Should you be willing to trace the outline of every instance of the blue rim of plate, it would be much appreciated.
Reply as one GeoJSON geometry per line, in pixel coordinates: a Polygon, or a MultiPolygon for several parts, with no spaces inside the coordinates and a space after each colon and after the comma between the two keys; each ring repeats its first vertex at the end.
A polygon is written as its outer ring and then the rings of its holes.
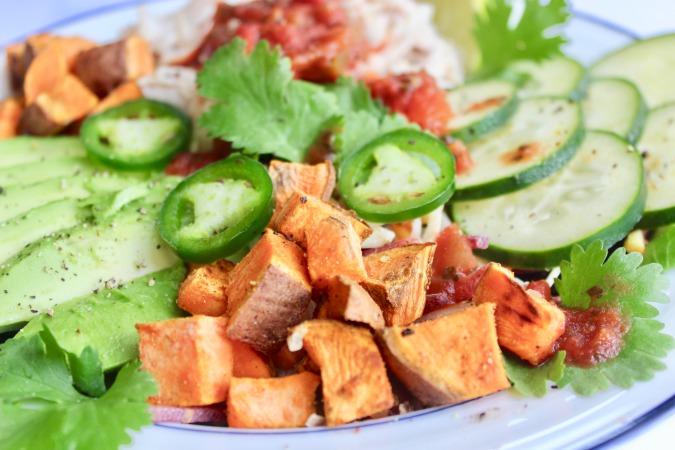
{"type": "MultiPolygon", "coordinates": [[[[155,427],[202,433],[261,435],[286,435],[329,432],[339,430],[372,427],[399,421],[406,421],[442,411],[459,406],[455,404],[436,408],[430,408],[402,415],[356,423],[333,428],[321,427],[306,429],[274,430],[257,431],[189,425],[157,423],[155,427]]],[[[600,435],[592,441],[591,448],[598,449],[626,441],[639,432],[647,428],[675,408],[675,394],[662,403],[611,432],[600,435]]],[[[163,3],[168,0],[127,0],[91,9],[47,24],[36,29],[31,32],[23,34],[0,44],[0,48],[24,40],[31,35],[66,26],[107,13],[134,7],[143,4],[163,3]]],[[[625,36],[634,41],[641,39],[638,35],[629,29],[594,15],[571,9],[572,15],[577,19],[594,24],[625,36]]]]}

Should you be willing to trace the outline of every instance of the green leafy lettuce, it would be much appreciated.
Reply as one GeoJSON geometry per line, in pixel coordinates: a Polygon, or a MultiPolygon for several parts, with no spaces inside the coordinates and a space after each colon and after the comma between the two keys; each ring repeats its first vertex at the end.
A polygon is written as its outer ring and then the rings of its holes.
{"type": "Polygon", "coordinates": [[[657,231],[657,232],[652,240],[647,245],[644,256],[644,263],[658,263],[666,270],[671,269],[675,267],[675,226],[670,226],[657,231]]]}
{"type": "Polygon", "coordinates": [[[140,362],[131,363],[120,370],[112,386],[106,391],[102,381],[102,371],[95,353],[87,349],[79,356],[68,354],[59,347],[47,328],[38,334],[25,338],[11,339],[0,347],[0,440],[4,447],[16,450],[33,449],[63,449],[78,448],[115,449],[132,441],[127,432],[152,423],[146,398],[156,393],[156,384],[149,373],[140,371],[140,362]]]}
{"type": "Polygon", "coordinates": [[[551,0],[547,3],[543,3],[539,0],[524,0],[522,14],[518,20],[515,14],[514,2],[507,0],[486,0],[484,12],[476,14],[473,33],[478,45],[481,56],[481,63],[478,71],[479,75],[487,75],[498,71],[506,66],[510,62],[521,59],[540,61],[553,55],[561,53],[561,47],[567,40],[559,33],[558,28],[566,23],[570,16],[567,0],[551,0]]]}
{"type": "Polygon", "coordinates": [[[514,389],[524,396],[543,397],[546,393],[548,389],[548,381],[558,382],[562,378],[565,366],[564,365],[565,351],[555,353],[557,354],[544,364],[537,367],[532,367],[524,363],[515,356],[509,355],[504,355],[504,362],[507,376],[512,383],[514,389]]]}

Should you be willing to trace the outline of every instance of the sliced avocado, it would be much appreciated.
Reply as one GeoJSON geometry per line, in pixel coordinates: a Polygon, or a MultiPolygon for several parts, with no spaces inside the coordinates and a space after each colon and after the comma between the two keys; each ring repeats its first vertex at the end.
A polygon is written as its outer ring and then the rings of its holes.
{"type": "Polygon", "coordinates": [[[170,268],[144,276],[115,289],[104,289],[56,306],[48,313],[38,315],[17,334],[16,338],[30,336],[38,332],[46,325],[54,335],[60,347],[69,352],[80,355],[86,346],[92,346],[99,354],[104,370],[110,370],[138,357],[138,335],[134,324],[162,320],[186,315],[176,305],[177,290],[185,275],[185,266],[179,263],[170,268]]]}
{"type": "Polygon", "coordinates": [[[0,332],[16,329],[40,313],[72,299],[103,288],[111,288],[147,274],[167,268],[180,261],[156,231],[156,221],[162,202],[175,180],[166,178],[166,182],[156,184],[144,198],[136,200],[125,206],[117,213],[90,226],[83,225],[69,229],[67,233],[47,237],[31,244],[0,266],[0,332]]]}
{"type": "Polygon", "coordinates": [[[32,242],[63,229],[70,228],[92,218],[91,206],[84,204],[81,200],[71,199],[62,199],[30,210],[4,222],[0,223],[0,262],[4,262],[10,257],[32,242]]]}
{"type": "Polygon", "coordinates": [[[0,168],[0,186],[7,187],[11,185],[22,184],[31,184],[51,178],[72,176],[77,175],[92,175],[97,172],[102,172],[107,170],[102,166],[92,162],[87,157],[63,157],[65,158],[52,159],[15,165],[3,168],[0,168]]]}
{"type": "Polygon", "coordinates": [[[40,138],[34,137],[22,136],[9,139],[4,139],[0,140],[0,168],[16,165],[67,157],[82,157],[87,155],[78,137],[58,137],[40,138]]]}

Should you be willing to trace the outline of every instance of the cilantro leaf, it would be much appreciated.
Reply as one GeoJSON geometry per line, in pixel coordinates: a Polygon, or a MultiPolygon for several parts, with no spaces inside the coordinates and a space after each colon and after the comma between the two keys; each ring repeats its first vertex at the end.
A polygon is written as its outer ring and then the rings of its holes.
{"type": "Polygon", "coordinates": [[[546,394],[548,381],[558,382],[563,376],[564,367],[565,351],[557,352],[555,356],[544,364],[537,367],[532,367],[518,358],[510,355],[504,355],[504,360],[507,376],[513,384],[513,388],[521,394],[525,396],[543,397],[546,394]]]}
{"type": "Polygon", "coordinates": [[[513,2],[506,0],[487,0],[483,14],[477,14],[473,31],[481,53],[481,63],[478,74],[486,75],[498,71],[514,60],[525,59],[540,61],[550,56],[560,53],[561,46],[566,42],[565,38],[556,32],[555,28],[567,22],[569,15],[567,0],[551,0],[543,5],[540,0],[524,0],[522,15],[515,26],[511,25],[514,9],[513,2]]]}
{"type": "Polygon", "coordinates": [[[659,231],[655,236],[654,239],[649,242],[645,251],[644,258],[644,263],[657,263],[662,265],[665,271],[675,267],[675,226],[671,226],[659,231]]]}
{"type": "Polygon", "coordinates": [[[98,397],[104,394],[106,390],[102,363],[98,353],[93,347],[87,346],[78,357],[75,353],[66,352],[67,356],[74,382],[74,383],[81,392],[89,396],[98,397]]]}
{"type": "Polygon", "coordinates": [[[122,368],[111,388],[99,398],[87,397],[76,390],[68,367],[66,354],[57,345],[51,333],[46,330],[30,337],[10,340],[0,347],[0,441],[3,445],[17,450],[51,448],[57,449],[78,448],[116,449],[121,445],[132,442],[127,432],[152,423],[146,398],[156,393],[156,385],[150,374],[140,371],[140,362],[132,363],[122,368]]]}
{"type": "Polygon", "coordinates": [[[232,142],[233,147],[250,154],[272,154],[291,161],[301,161],[309,148],[321,133],[327,120],[334,116],[338,109],[336,98],[319,85],[294,80],[290,60],[281,56],[279,49],[271,50],[267,41],[261,41],[248,56],[245,52],[246,41],[238,38],[227,45],[220,47],[206,63],[197,78],[200,95],[219,101],[200,117],[199,123],[209,130],[210,135],[232,142]]]}
{"type": "Polygon", "coordinates": [[[339,106],[339,110],[343,113],[362,111],[376,118],[381,119],[387,115],[387,110],[381,102],[372,98],[369,90],[366,85],[351,78],[347,77],[340,77],[335,84],[326,86],[329,92],[335,95],[339,106]]]}

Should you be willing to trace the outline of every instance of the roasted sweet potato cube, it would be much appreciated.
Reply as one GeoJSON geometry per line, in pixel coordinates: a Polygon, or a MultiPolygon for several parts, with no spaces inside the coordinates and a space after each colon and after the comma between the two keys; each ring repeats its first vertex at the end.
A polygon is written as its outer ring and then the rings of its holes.
{"type": "Polygon", "coordinates": [[[385,325],[382,311],[365,289],[351,279],[342,275],[338,275],[330,280],[325,289],[323,302],[319,305],[317,313],[317,318],[322,319],[332,319],[357,322],[366,324],[376,330],[382,329],[385,325]]]}
{"type": "Polygon", "coordinates": [[[311,360],[320,367],[326,423],[329,427],[346,423],[382,412],[394,406],[395,401],[384,363],[371,333],[366,329],[331,320],[311,320],[298,325],[289,338],[289,348],[293,350],[298,348],[300,343],[306,350],[311,360]]]}
{"type": "Polygon", "coordinates": [[[276,368],[283,371],[289,371],[294,369],[306,356],[306,351],[303,349],[296,351],[291,351],[285,343],[277,352],[271,355],[271,360],[276,368]]]}
{"type": "Polygon", "coordinates": [[[98,98],[90,91],[75,77],[67,74],[51,91],[41,93],[34,103],[27,105],[21,116],[20,125],[20,130],[26,133],[41,136],[53,135],[68,125],[86,116],[98,103],[98,98]]]}
{"type": "Polygon", "coordinates": [[[75,62],[73,71],[92,91],[102,98],[106,96],[123,83],[135,80],[154,71],[155,63],[151,48],[145,40],[137,36],[131,36],[120,41],[94,48],[80,54],[75,62]]]}
{"type": "Polygon", "coordinates": [[[496,305],[496,313],[497,333],[500,345],[509,350],[524,360],[534,365],[538,365],[552,354],[552,345],[565,330],[565,316],[560,308],[549,302],[534,290],[526,290],[515,280],[512,272],[496,263],[491,263],[482,277],[473,296],[473,302],[478,304],[485,303],[491,303],[496,305]]]}
{"type": "Polygon", "coordinates": [[[15,98],[10,98],[0,102],[0,139],[16,136],[18,133],[19,124],[23,108],[22,102],[15,98]]]}
{"type": "Polygon", "coordinates": [[[267,358],[259,354],[248,345],[244,343],[232,340],[233,362],[233,377],[242,378],[269,378],[273,376],[270,364],[267,358]]]}
{"type": "Polygon", "coordinates": [[[458,309],[457,312],[407,326],[396,326],[384,329],[381,334],[387,365],[402,383],[426,406],[452,404],[484,396],[510,387],[503,364],[501,352],[498,345],[495,327],[494,305],[485,304],[458,309]]]}
{"type": "Polygon", "coordinates": [[[226,292],[228,303],[227,313],[229,317],[228,334],[232,339],[247,343],[263,353],[269,353],[279,348],[288,335],[289,329],[302,321],[306,313],[311,296],[311,285],[307,271],[305,258],[301,249],[282,235],[268,229],[262,238],[233,270],[226,292]]]}
{"type": "Polygon", "coordinates": [[[159,393],[149,399],[151,404],[174,406],[196,406],[213,404],[222,402],[226,399],[232,374],[233,362],[231,341],[226,337],[226,319],[206,316],[194,316],[135,325],[140,335],[139,350],[142,367],[153,375],[159,384],[159,393]]]}
{"type": "Polygon", "coordinates": [[[357,282],[364,281],[367,277],[360,245],[360,240],[350,222],[342,218],[330,216],[319,221],[306,231],[307,261],[310,278],[315,288],[323,288],[331,278],[341,274],[357,282]]]}
{"type": "Polygon", "coordinates": [[[227,305],[226,288],[229,282],[230,274],[235,265],[226,260],[220,260],[210,264],[201,265],[190,272],[179,288],[177,302],[178,306],[184,310],[194,315],[223,316],[227,311],[227,305]]]}
{"type": "Polygon", "coordinates": [[[91,113],[94,114],[101,112],[129,101],[143,97],[143,93],[138,85],[135,81],[129,81],[116,88],[109,94],[93,109],[91,113]]]}
{"type": "Polygon", "coordinates": [[[297,190],[325,201],[329,200],[335,187],[336,177],[335,168],[329,160],[319,164],[312,165],[274,160],[270,162],[268,171],[273,182],[274,186],[276,201],[276,207],[272,222],[293,192],[297,190]]]}
{"type": "Polygon", "coordinates": [[[363,259],[369,279],[362,283],[364,287],[382,309],[387,326],[400,325],[407,325],[413,322],[423,314],[426,297],[426,291],[430,281],[432,261],[436,243],[424,243],[420,244],[411,244],[371,253],[363,259]]]}
{"type": "Polygon", "coordinates": [[[304,426],[310,416],[316,412],[316,391],[320,382],[320,377],[309,372],[301,373],[280,378],[232,378],[227,405],[227,419],[229,427],[242,428],[291,428],[304,426]]]}
{"type": "Polygon", "coordinates": [[[361,241],[365,240],[372,233],[372,229],[366,224],[355,216],[352,212],[342,209],[335,205],[299,191],[294,191],[278,214],[274,223],[276,230],[292,239],[303,249],[307,248],[305,230],[310,230],[320,221],[328,217],[334,217],[342,219],[351,223],[361,241]]]}
{"type": "Polygon", "coordinates": [[[5,51],[10,81],[11,89],[18,94],[23,94],[23,87],[27,71],[34,58],[52,42],[58,38],[48,33],[41,33],[30,36],[25,42],[16,43],[5,47],[5,51]]]}

